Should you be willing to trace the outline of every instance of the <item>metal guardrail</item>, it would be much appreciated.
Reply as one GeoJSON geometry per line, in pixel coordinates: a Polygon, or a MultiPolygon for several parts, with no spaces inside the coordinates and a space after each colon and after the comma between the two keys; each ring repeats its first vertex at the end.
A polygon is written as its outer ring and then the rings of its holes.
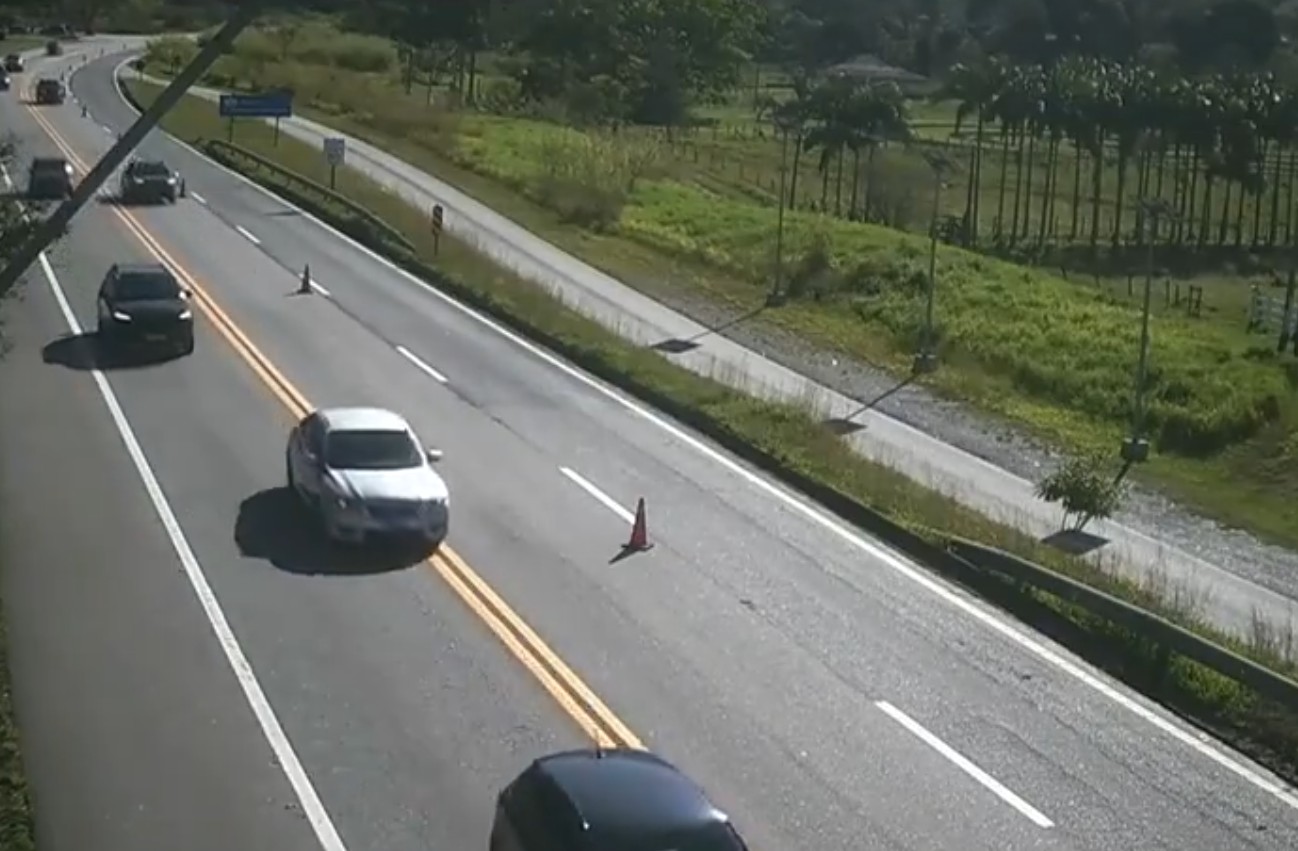
{"type": "Polygon", "coordinates": [[[1102,617],[1156,643],[1166,652],[1170,651],[1195,661],[1253,690],[1259,694],[1285,707],[1298,709],[1298,684],[1282,675],[1152,613],[1082,583],[1009,553],[962,539],[949,539],[948,551],[979,569],[994,572],[1023,584],[1032,586],[1102,617]]]}
{"type": "Polygon", "coordinates": [[[340,206],[364,221],[396,245],[413,254],[416,250],[409,240],[392,226],[369,210],[337,192],[302,174],[279,164],[253,151],[233,143],[213,138],[202,143],[202,147],[212,154],[238,157],[255,164],[259,167],[284,177],[328,202],[340,206]]]}

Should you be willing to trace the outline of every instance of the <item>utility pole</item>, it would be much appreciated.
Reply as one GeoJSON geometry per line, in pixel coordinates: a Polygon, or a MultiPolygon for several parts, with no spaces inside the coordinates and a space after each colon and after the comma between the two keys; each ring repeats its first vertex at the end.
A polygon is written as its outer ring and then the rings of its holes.
{"type": "Polygon", "coordinates": [[[1140,205],[1147,224],[1147,241],[1146,270],[1143,299],[1140,346],[1135,379],[1131,436],[1122,442],[1121,456],[1127,465],[1146,462],[1149,455],[1149,444],[1145,435],[1146,425],[1146,389],[1150,340],[1150,322],[1154,260],[1154,248],[1158,238],[1158,228],[1161,218],[1174,216],[1174,212],[1167,203],[1159,199],[1143,199],[1140,205]]]}
{"type": "Polygon", "coordinates": [[[937,369],[936,337],[934,322],[936,283],[936,262],[941,192],[946,174],[954,165],[941,151],[924,149],[920,151],[934,173],[930,228],[929,263],[924,328],[919,352],[915,356],[912,367],[913,374],[929,374],[937,369]]]}
{"type": "Polygon", "coordinates": [[[214,64],[215,60],[230,47],[238,36],[259,14],[264,0],[246,0],[235,9],[226,23],[187,66],[182,70],[132,126],[99,161],[77,186],[71,197],[37,227],[32,235],[16,252],[14,257],[0,272],[0,297],[8,293],[22,276],[53,241],[66,233],[71,220],[145,136],[180,99],[194,82],[214,64]]]}

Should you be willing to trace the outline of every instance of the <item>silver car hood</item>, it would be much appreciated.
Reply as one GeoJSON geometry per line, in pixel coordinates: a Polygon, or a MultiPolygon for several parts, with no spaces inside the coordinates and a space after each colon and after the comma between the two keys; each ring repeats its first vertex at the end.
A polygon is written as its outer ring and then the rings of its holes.
{"type": "Polygon", "coordinates": [[[444,500],[448,499],[448,489],[443,479],[430,466],[394,470],[345,470],[329,469],[328,476],[342,493],[352,498],[367,500],[377,499],[419,501],[444,500]]]}

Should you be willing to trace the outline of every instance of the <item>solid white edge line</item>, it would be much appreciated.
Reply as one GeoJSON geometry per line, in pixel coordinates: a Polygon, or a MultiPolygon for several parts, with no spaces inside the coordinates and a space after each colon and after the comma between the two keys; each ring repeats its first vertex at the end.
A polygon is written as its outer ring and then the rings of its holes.
{"type": "Polygon", "coordinates": [[[568,467],[560,467],[560,472],[567,478],[615,514],[629,525],[635,522],[634,515],[628,510],[602,491],[592,483],[568,467]]]}
{"type": "MultiPolygon", "coordinates": [[[[301,208],[291,204],[245,176],[211,159],[188,143],[166,133],[167,138],[214,167],[305,218],[401,276],[439,300],[575,380],[583,384],[660,429],[840,539],[862,551],[1051,666],[1055,667],[1263,792],[1298,811],[1298,796],[1286,784],[1268,779],[1215,744],[1207,743],[1023,632],[986,609],[913,566],[881,544],[869,541],[826,513],[757,474],[620,393],[488,317],[463,304],[301,208]]],[[[114,81],[113,89],[130,110],[135,111],[114,81]]],[[[114,72],[115,79],[128,60],[123,61],[114,72]]]]}
{"type": "Polygon", "coordinates": [[[877,701],[875,706],[942,756],[951,762],[1010,806],[1041,828],[1051,828],[1055,824],[1038,810],[910,717],[886,701],[877,701]]]}
{"type": "MultiPolygon", "coordinates": [[[[92,369],[91,374],[159,519],[201,605],[229,664],[283,772],[289,781],[322,848],[326,851],[347,851],[345,846],[280,724],[207,579],[107,379],[100,369],[92,369]]],[[[37,258],[50,289],[70,330],[79,337],[84,334],[48,259],[43,251],[37,258]]],[[[12,185],[6,173],[6,183],[12,185]]]]}
{"type": "Polygon", "coordinates": [[[418,369],[440,383],[448,383],[448,379],[435,369],[402,345],[398,345],[394,347],[398,353],[418,369]]]}
{"type": "Polygon", "coordinates": [[[244,227],[239,225],[235,225],[235,229],[237,232],[255,245],[260,245],[260,239],[244,227]]]}
{"type": "Polygon", "coordinates": [[[312,289],[321,295],[327,298],[331,298],[331,295],[330,291],[321,285],[314,281],[310,281],[309,283],[312,289]]]}
{"type": "Polygon", "coordinates": [[[201,195],[195,192],[188,192],[189,196],[198,203],[206,206],[208,203],[206,199],[201,195]]]}

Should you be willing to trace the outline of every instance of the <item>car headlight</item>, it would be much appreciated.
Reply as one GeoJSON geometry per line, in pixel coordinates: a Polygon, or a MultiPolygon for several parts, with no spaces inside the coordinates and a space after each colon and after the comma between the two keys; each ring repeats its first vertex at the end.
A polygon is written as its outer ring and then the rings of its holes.
{"type": "Polygon", "coordinates": [[[174,186],[177,182],[175,177],[173,176],[172,176],[167,179],[168,184],[174,186]]]}
{"type": "Polygon", "coordinates": [[[128,322],[132,321],[132,317],[125,313],[118,311],[112,311],[112,317],[119,322],[128,322]]]}
{"type": "Polygon", "coordinates": [[[178,319],[181,321],[187,321],[192,319],[192,311],[188,309],[185,309],[178,314],[178,319]]]}

